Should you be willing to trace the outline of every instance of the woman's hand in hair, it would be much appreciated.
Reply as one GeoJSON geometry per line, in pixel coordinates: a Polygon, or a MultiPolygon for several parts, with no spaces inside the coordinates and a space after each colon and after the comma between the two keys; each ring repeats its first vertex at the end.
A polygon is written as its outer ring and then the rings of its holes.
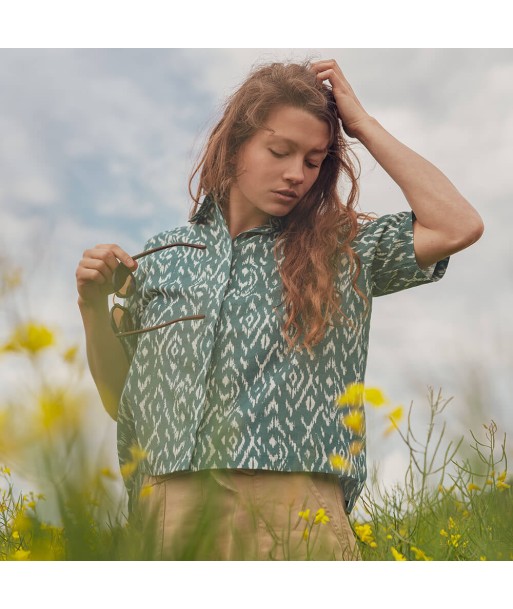
{"type": "Polygon", "coordinates": [[[348,136],[358,138],[358,128],[360,124],[372,118],[365,110],[361,104],[339,66],[335,60],[322,60],[311,63],[311,69],[317,76],[318,81],[322,82],[328,80],[331,85],[336,102],[339,116],[342,122],[343,129],[348,136]]]}

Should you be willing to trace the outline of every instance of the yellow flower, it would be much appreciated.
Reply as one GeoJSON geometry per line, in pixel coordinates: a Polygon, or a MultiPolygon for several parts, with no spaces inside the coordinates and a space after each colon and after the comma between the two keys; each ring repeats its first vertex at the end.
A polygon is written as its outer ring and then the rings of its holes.
{"type": "Polygon", "coordinates": [[[502,482],[504,482],[505,478],[506,478],[507,472],[505,469],[498,477],[497,479],[502,482]]]}
{"type": "Polygon", "coordinates": [[[387,403],[388,403],[388,399],[387,399],[379,388],[366,388],[364,392],[364,397],[365,401],[375,407],[379,407],[387,403]]]}
{"type": "Polygon", "coordinates": [[[141,498],[144,497],[151,495],[153,491],[153,486],[150,484],[147,484],[143,485],[140,492],[140,496],[141,498]]]}
{"type": "Polygon", "coordinates": [[[362,435],[364,432],[364,416],[362,410],[352,410],[342,418],[342,423],[357,435],[362,435]]]}
{"type": "Polygon", "coordinates": [[[364,448],[364,442],[363,442],[359,440],[356,440],[352,441],[349,447],[349,451],[350,455],[355,456],[356,456],[362,452],[364,448]]]}
{"type": "Polygon", "coordinates": [[[134,461],[138,462],[145,459],[148,455],[148,453],[139,446],[136,443],[129,448],[131,454],[134,461]]]}
{"type": "Polygon", "coordinates": [[[451,546],[458,547],[459,545],[459,541],[461,537],[461,535],[459,534],[451,534],[450,537],[451,538],[447,540],[448,545],[453,545],[451,546]]]}
{"type": "Polygon", "coordinates": [[[55,337],[53,332],[45,326],[30,322],[19,326],[15,329],[7,343],[0,349],[0,351],[10,351],[17,352],[25,350],[33,354],[37,353],[55,343],[55,337]]]}
{"type": "Polygon", "coordinates": [[[455,528],[456,526],[456,525],[452,517],[449,517],[448,524],[448,528],[451,529],[455,528]]]}
{"type": "Polygon", "coordinates": [[[346,388],[345,392],[338,397],[336,402],[339,406],[348,405],[360,406],[363,402],[364,388],[364,383],[350,383],[346,388]]]}
{"type": "Polygon", "coordinates": [[[503,490],[510,488],[510,485],[500,480],[499,479],[496,485],[497,488],[502,491],[503,490]]]}
{"type": "Polygon", "coordinates": [[[373,548],[377,548],[377,543],[375,542],[371,525],[367,523],[362,525],[355,525],[355,532],[362,542],[368,545],[373,548]]]}
{"type": "Polygon", "coordinates": [[[392,540],[393,538],[391,534],[387,534],[386,537],[387,539],[392,540]]]}
{"type": "Polygon", "coordinates": [[[480,557],[480,561],[485,561],[487,560],[486,556],[481,555],[480,557]]]}
{"type": "Polygon", "coordinates": [[[329,523],[330,519],[326,514],[324,509],[320,508],[316,513],[314,521],[314,525],[319,523],[324,524],[329,523]]]}
{"type": "Polygon", "coordinates": [[[335,469],[343,471],[347,471],[351,469],[351,464],[346,458],[341,455],[337,454],[333,454],[329,456],[330,465],[335,469]]]}
{"type": "Polygon", "coordinates": [[[73,346],[69,348],[63,353],[63,359],[68,363],[72,364],[76,359],[76,358],[78,351],[78,346],[73,346]]]}
{"type": "Polygon", "coordinates": [[[305,528],[305,529],[303,533],[303,539],[306,540],[307,540],[309,536],[309,532],[308,528],[305,528]]]}
{"type": "Polygon", "coordinates": [[[11,471],[10,468],[9,468],[5,466],[5,467],[0,468],[0,472],[3,473],[4,473],[9,476],[11,475],[11,471]]]}
{"type": "Polygon", "coordinates": [[[310,509],[306,509],[305,511],[299,511],[298,513],[299,517],[300,517],[308,521],[310,516],[310,509]]]}
{"type": "Polygon", "coordinates": [[[448,537],[448,533],[443,529],[440,530],[440,535],[444,537],[448,537]]]}
{"type": "Polygon", "coordinates": [[[403,418],[404,410],[402,406],[397,406],[393,411],[389,413],[388,417],[392,424],[385,430],[385,435],[389,434],[398,427],[398,422],[403,418]]]}
{"type": "Polygon", "coordinates": [[[30,551],[26,551],[21,549],[17,549],[12,555],[13,560],[27,560],[31,553],[30,551]]]}
{"type": "Polygon", "coordinates": [[[404,555],[399,552],[395,547],[391,547],[391,551],[393,556],[396,561],[407,561],[407,560],[404,555]]]}
{"type": "Polygon", "coordinates": [[[100,475],[107,478],[114,479],[115,481],[116,477],[115,474],[112,472],[110,468],[106,467],[107,468],[102,468],[100,471],[100,475]]]}
{"type": "Polygon", "coordinates": [[[467,486],[467,489],[470,491],[476,491],[481,490],[479,486],[478,486],[473,483],[469,483],[467,486]]]}
{"type": "Polygon", "coordinates": [[[489,479],[486,480],[486,485],[493,485],[493,480],[489,478],[489,479]]]}
{"type": "Polygon", "coordinates": [[[426,556],[426,554],[421,550],[413,546],[410,547],[412,551],[415,555],[416,560],[420,560],[429,561],[433,559],[431,558],[426,556]]]}
{"type": "Polygon", "coordinates": [[[379,407],[389,402],[380,389],[375,387],[371,387],[365,388],[364,383],[351,383],[346,388],[345,392],[338,397],[336,403],[340,406],[348,405],[357,406],[362,406],[364,401],[375,407],[379,407]]]}
{"type": "Polygon", "coordinates": [[[121,476],[125,479],[131,476],[136,470],[138,465],[137,463],[133,461],[129,461],[121,466],[120,470],[121,476]]]}
{"type": "Polygon", "coordinates": [[[47,391],[40,395],[38,400],[39,404],[41,422],[44,428],[49,429],[59,423],[62,423],[66,413],[66,407],[62,395],[53,394],[47,391]]]}

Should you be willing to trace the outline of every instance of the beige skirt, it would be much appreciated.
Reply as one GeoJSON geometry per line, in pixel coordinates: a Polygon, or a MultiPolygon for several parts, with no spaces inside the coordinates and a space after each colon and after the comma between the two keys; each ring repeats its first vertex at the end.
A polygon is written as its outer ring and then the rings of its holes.
{"type": "Polygon", "coordinates": [[[239,469],[213,469],[193,472],[187,471],[158,476],[145,476],[138,506],[143,534],[151,546],[149,557],[156,560],[361,560],[356,541],[346,514],[344,497],[337,476],[332,474],[239,469]]]}

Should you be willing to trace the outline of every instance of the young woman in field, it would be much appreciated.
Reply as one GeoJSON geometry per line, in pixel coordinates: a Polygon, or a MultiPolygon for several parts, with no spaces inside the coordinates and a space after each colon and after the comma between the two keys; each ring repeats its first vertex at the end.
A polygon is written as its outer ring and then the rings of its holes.
{"type": "Polygon", "coordinates": [[[192,179],[200,177],[188,225],[163,232],[150,239],[137,260],[116,244],[101,244],[85,252],[76,273],[90,368],[107,412],[117,421],[119,458],[129,497],[129,510],[155,519],[156,558],[184,558],[193,538],[196,559],[359,559],[348,517],[361,491],[366,477],[364,412],[359,399],[338,408],[335,399],[354,383],[364,382],[372,298],[441,279],[451,255],[471,245],[481,236],[484,224],[476,211],[437,168],[393,137],[363,108],[335,60],[301,64],[275,63],[255,69],[226,103],[224,115],[212,131],[192,179]],[[356,211],[358,183],[346,136],[358,139],[403,191],[411,210],[372,219],[356,211]],[[107,296],[114,291],[123,299],[109,315],[107,296]],[[350,187],[343,201],[336,187],[343,176],[350,187]],[[213,532],[211,543],[202,547],[202,526],[213,532]]]}

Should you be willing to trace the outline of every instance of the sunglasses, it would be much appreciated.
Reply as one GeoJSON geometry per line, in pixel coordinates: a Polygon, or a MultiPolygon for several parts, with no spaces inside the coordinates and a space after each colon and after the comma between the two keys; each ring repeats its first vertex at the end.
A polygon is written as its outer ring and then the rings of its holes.
{"type": "MultiPolygon", "coordinates": [[[[198,315],[188,316],[176,319],[160,324],[146,328],[138,329],[134,326],[132,315],[126,307],[118,303],[114,302],[110,312],[111,325],[114,332],[118,337],[129,336],[159,329],[181,321],[191,320],[204,319],[205,315],[198,315]]],[[[114,271],[112,277],[112,283],[114,290],[113,298],[117,297],[122,299],[126,299],[134,294],[136,290],[136,280],[132,272],[127,266],[120,262],[114,271]]],[[[206,245],[183,242],[176,242],[147,250],[131,257],[134,261],[146,256],[167,249],[178,246],[192,247],[198,249],[206,249],[206,245]]]]}

